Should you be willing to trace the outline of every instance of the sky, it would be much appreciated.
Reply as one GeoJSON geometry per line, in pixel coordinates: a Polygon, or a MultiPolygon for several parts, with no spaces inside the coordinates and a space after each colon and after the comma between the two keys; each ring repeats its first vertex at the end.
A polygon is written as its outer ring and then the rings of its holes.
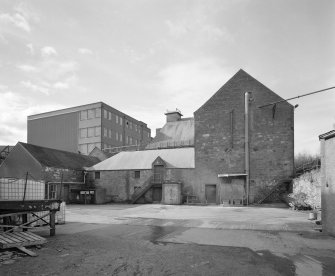
{"type": "MultiPolygon", "coordinates": [[[[101,101],[137,119],[147,123],[154,137],[156,128],[162,127],[165,122],[164,113],[168,110],[180,109],[185,117],[189,117],[227,81],[241,68],[283,98],[287,98],[330,87],[335,86],[335,16],[335,0],[206,0],[200,1],[192,0],[99,0],[56,0],[52,1],[38,0],[0,0],[0,145],[14,145],[18,141],[26,141],[27,115],[101,101]]],[[[326,92],[292,101],[293,105],[300,104],[295,110],[295,153],[317,154],[319,150],[318,136],[335,128],[335,89],[326,92]]]]}

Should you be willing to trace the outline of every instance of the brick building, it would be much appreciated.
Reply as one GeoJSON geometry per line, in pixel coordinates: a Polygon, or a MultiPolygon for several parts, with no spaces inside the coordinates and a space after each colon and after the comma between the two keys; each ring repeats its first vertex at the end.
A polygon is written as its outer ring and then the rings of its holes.
{"type": "MultiPolygon", "coordinates": [[[[157,129],[156,137],[146,148],[151,150],[164,149],[168,152],[180,148],[189,148],[194,150],[192,154],[179,157],[194,159],[194,168],[188,168],[187,176],[182,173],[174,177],[175,181],[188,183],[182,187],[182,194],[197,197],[200,202],[218,204],[222,203],[228,205],[252,203],[261,199],[274,188],[285,182],[289,181],[294,171],[294,107],[286,102],[274,105],[262,106],[282,99],[276,94],[241,69],[205,103],[194,113],[194,118],[181,119],[182,115],[179,110],[166,112],[167,119],[166,123],[161,129],[157,129]]],[[[105,185],[113,187],[123,185],[115,171],[127,171],[127,166],[109,169],[105,168],[104,174],[107,179],[105,185]]],[[[146,169],[146,179],[155,174],[154,167],[146,169]]],[[[119,159],[118,154],[104,161],[105,162],[119,159]]],[[[129,156],[139,154],[128,152],[129,156]]],[[[157,157],[164,159],[157,151],[157,157]]],[[[99,170],[99,164],[92,169],[99,170]]],[[[128,189],[132,194],[135,190],[128,189]]],[[[154,162],[154,158],[149,161],[154,162]]],[[[128,198],[132,197],[131,193],[128,198]]]]}
{"type": "Polygon", "coordinates": [[[90,104],[59,110],[28,116],[27,121],[28,128],[27,137],[27,142],[33,144],[46,147],[73,152],[80,152],[83,154],[88,154],[96,147],[103,150],[115,147],[122,147],[133,146],[141,148],[148,144],[151,140],[151,131],[146,124],[131,117],[102,102],[90,104]]]}
{"type": "Polygon", "coordinates": [[[335,236],[335,130],[326,133],[319,136],[321,144],[321,196],[322,218],[322,225],[323,231],[327,233],[335,236]]]}

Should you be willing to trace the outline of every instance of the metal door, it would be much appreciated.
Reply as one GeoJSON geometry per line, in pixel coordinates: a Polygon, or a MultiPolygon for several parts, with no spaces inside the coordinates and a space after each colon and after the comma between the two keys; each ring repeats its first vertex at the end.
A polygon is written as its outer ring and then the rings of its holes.
{"type": "Polygon", "coordinates": [[[211,184],[207,184],[205,187],[205,194],[207,203],[212,204],[216,204],[216,185],[211,184]]]}

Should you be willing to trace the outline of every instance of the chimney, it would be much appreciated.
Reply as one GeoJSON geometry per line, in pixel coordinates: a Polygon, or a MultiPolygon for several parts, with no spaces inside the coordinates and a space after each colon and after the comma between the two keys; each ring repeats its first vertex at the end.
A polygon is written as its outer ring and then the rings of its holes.
{"type": "Polygon", "coordinates": [[[182,115],[180,110],[176,109],[175,111],[168,111],[165,113],[166,117],[166,122],[171,122],[180,121],[182,116],[184,115],[182,115]]]}

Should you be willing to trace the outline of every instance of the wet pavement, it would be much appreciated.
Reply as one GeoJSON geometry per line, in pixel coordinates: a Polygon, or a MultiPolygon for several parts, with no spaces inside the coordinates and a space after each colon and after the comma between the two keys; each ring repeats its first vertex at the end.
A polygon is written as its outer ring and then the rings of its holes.
{"type": "Polygon", "coordinates": [[[10,265],[0,265],[0,275],[22,275],[23,270],[29,275],[272,275],[335,275],[335,238],[313,230],[314,224],[307,220],[308,214],[281,208],[224,208],[216,206],[175,206],[151,205],[112,205],[94,206],[70,206],[67,211],[66,224],[57,226],[57,236],[52,238],[48,237],[48,231],[42,231],[38,233],[48,238],[48,244],[40,250],[38,258],[23,258],[10,265]]]}

